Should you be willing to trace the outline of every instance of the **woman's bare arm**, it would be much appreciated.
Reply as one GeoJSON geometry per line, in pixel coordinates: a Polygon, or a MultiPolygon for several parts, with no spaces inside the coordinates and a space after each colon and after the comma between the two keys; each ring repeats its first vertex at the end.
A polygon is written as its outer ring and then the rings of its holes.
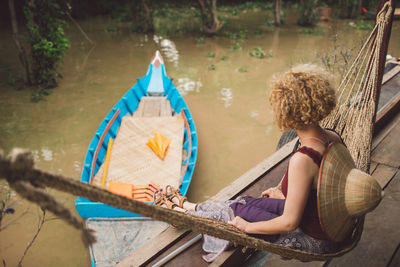
{"type": "Polygon", "coordinates": [[[251,223],[246,221],[238,216],[230,223],[247,233],[260,234],[276,234],[291,231],[296,229],[300,223],[305,206],[307,202],[313,177],[318,173],[318,166],[307,156],[300,153],[296,153],[291,157],[288,173],[288,193],[286,198],[284,211],[282,215],[271,220],[251,223]]]}

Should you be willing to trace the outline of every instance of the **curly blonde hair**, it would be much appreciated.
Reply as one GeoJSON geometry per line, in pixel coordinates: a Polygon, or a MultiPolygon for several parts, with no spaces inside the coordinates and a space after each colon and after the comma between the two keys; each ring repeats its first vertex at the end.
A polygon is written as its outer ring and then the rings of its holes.
{"type": "Polygon", "coordinates": [[[284,130],[291,129],[300,129],[312,125],[318,125],[320,121],[330,114],[336,104],[335,90],[332,76],[319,66],[311,64],[305,64],[294,67],[279,77],[274,79],[271,85],[271,92],[269,100],[276,116],[277,123],[280,129],[284,130]]]}

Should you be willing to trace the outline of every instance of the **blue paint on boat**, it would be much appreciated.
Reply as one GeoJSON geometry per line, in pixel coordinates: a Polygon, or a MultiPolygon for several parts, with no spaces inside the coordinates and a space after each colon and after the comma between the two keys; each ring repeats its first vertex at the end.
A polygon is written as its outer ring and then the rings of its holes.
{"type": "MultiPolygon", "coordinates": [[[[147,73],[144,77],[137,79],[136,83],[116,104],[110,111],[100,125],[89,145],[83,166],[81,178],[81,182],[89,183],[99,169],[105,159],[108,143],[110,138],[115,139],[123,117],[127,115],[132,115],[136,110],[142,97],[150,95],[162,95],[167,97],[173,110],[177,113],[184,112],[189,126],[190,136],[185,126],[183,148],[187,151],[190,156],[186,158],[182,165],[188,165],[179,188],[183,196],[186,195],[192,178],[197,158],[197,148],[198,144],[196,128],[192,116],[186,103],[172,81],[166,74],[165,67],[161,57],[161,62],[152,62],[149,66],[147,73]],[[97,159],[93,160],[96,155],[97,153],[97,159]],[[162,64],[156,68],[158,63],[162,64]]],[[[142,215],[115,208],[106,204],[95,202],[85,198],[79,197],[75,202],[76,209],[82,218],[111,217],[137,217],[142,215]]],[[[159,54],[157,50],[155,59],[159,54]]]]}
{"type": "Polygon", "coordinates": [[[150,79],[150,82],[147,89],[147,93],[150,95],[163,95],[164,91],[164,89],[162,77],[163,76],[162,67],[156,68],[155,69],[151,63],[150,66],[151,70],[148,71],[152,73],[152,79],[150,79]]]}

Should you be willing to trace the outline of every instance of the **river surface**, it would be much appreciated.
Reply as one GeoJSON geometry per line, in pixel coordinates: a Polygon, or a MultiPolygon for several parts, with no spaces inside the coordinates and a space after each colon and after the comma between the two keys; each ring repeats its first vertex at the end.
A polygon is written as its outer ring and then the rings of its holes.
{"type": "MultiPolygon", "coordinates": [[[[129,27],[101,17],[79,22],[96,45],[91,47],[72,24],[66,34],[71,39],[71,46],[61,66],[62,78],[53,93],[38,103],[30,102],[31,90],[16,90],[14,84],[15,72],[20,68],[9,28],[0,28],[0,148],[7,152],[14,147],[23,147],[33,152],[37,168],[79,179],[87,147],[101,121],[115,103],[135,82],[137,77],[143,76],[155,51],[160,50],[165,60],[167,73],[183,95],[190,109],[198,131],[199,153],[193,180],[188,193],[189,200],[194,201],[206,200],[274,152],[281,133],[275,125],[268,101],[269,90],[267,85],[274,73],[283,71],[295,64],[309,62],[320,63],[322,57],[340,56],[340,51],[352,51],[353,56],[368,32],[349,26],[350,21],[321,22],[318,27],[324,34],[303,34],[297,25],[288,18],[288,23],[280,28],[260,24],[263,14],[259,12],[249,12],[230,25],[232,30],[247,29],[247,39],[231,40],[227,37],[207,38],[201,45],[196,42],[198,36],[188,35],[171,36],[138,34],[129,32],[129,27]],[[259,47],[272,56],[262,59],[250,56],[249,51],[259,47]],[[238,42],[242,49],[236,50],[229,47],[238,42]],[[119,31],[109,31],[110,27],[119,27],[119,31]],[[336,34],[338,42],[332,42],[336,34]]],[[[81,242],[80,232],[48,213],[43,228],[24,260],[24,266],[90,266],[89,250],[81,242]]],[[[12,205],[16,212],[3,218],[2,227],[8,226],[0,232],[0,259],[5,261],[8,266],[15,266],[37,228],[40,209],[27,203],[12,192],[7,205],[12,205]]],[[[400,57],[400,22],[394,21],[388,54],[400,57]]],[[[52,194],[76,214],[73,203],[74,197],[56,191],[52,194]]],[[[0,181],[2,199],[9,191],[5,181],[0,181]]]]}

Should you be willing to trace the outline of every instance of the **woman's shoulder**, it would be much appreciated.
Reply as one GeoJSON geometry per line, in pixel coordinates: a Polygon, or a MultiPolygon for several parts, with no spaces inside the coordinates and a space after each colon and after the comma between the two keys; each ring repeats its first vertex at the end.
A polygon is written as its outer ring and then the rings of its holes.
{"type": "Polygon", "coordinates": [[[324,129],[325,133],[327,136],[330,142],[333,142],[344,143],[341,137],[335,130],[331,129],[324,129]]]}
{"type": "MultiPolygon", "coordinates": [[[[318,166],[315,164],[315,160],[307,153],[301,153],[302,149],[301,148],[299,152],[299,150],[295,153],[294,153],[290,159],[289,164],[289,166],[298,169],[308,168],[311,166],[313,166],[317,168],[318,170],[318,166]]],[[[317,151],[313,150],[317,153],[319,152],[317,151]]]]}
{"type": "Polygon", "coordinates": [[[293,179],[297,180],[301,177],[304,177],[299,180],[303,180],[308,182],[312,180],[315,175],[317,175],[319,168],[310,157],[304,154],[300,153],[294,153],[291,158],[289,162],[288,175],[289,180],[293,179]]]}

